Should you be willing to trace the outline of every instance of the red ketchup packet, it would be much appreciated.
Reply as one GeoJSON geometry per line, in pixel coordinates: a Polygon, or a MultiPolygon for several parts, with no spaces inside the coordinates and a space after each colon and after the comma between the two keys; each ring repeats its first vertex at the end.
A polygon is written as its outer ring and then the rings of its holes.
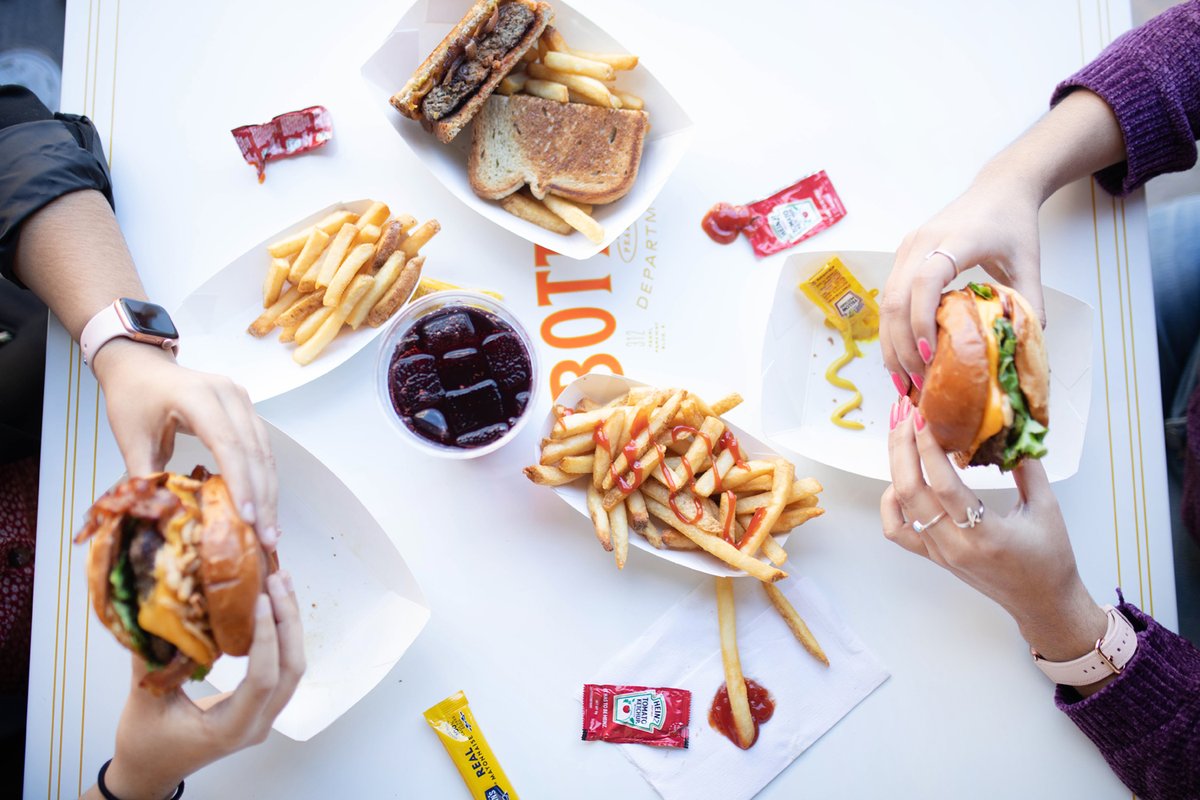
{"type": "Polygon", "coordinates": [[[691,691],[672,688],[656,688],[636,686],[585,684],[583,696],[583,741],[599,740],[617,743],[635,743],[653,746],[687,748],[689,739],[688,728],[691,706],[691,691]]]}
{"type": "Polygon", "coordinates": [[[702,222],[702,227],[713,240],[723,244],[731,243],[739,230],[747,237],[757,255],[766,256],[789,248],[838,222],[846,215],[846,209],[826,173],[820,171],[809,175],[766,199],[741,206],[719,203],[710,210],[702,222]]]}
{"type": "Polygon", "coordinates": [[[313,106],[302,110],[281,114],[265,124],[241,126],[231,131],[246,161],[257,169],[259,183],[265,181],[265,162],[310,151],[323,145],[332,138],[332,117],[324,106],[313,106]]]}

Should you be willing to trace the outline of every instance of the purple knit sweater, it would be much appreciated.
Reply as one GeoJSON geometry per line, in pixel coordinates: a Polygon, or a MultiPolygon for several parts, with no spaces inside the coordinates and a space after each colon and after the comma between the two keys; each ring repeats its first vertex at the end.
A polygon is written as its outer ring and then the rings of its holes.
{"type": "Polygon", "coordinates": [[[1191,168],[1197,161],[1196,139],[1200,137],[1200,0],[1191,0],[1173,7],[1144,25],[1120,36],[1098,58],[1059,85],[1051,97],[1052,106],[1076,88],[1087,88],[1104,99],[1116,114],[1124,136],[1128,160],[1095,174],[1100,185],[1112,194],[1126,194],[1159,174],[1191,168]]]}
{"type": "MultiPolygon", "coordinates": [[[[1083,699],[1071,688],[1058,686],[1055,702],[1096,745],[1120,779],[1143,799],[1200,798],[1200,651],[1179,636],[1168,631],[1123,599],[1120,608],[1138,632],[1138,651],[1122,673],[1098,693],[1083,699]]],[[[1126,194],[1159,174],[1191,168],[1197,161],[1196,139],[1200,136],[1200,0],[1188,0],[1115,40],[1099,57],[1054,89],[1051,106],[1079,87],[1093,91],[1113,108],[1124,136],[1127,161],[1096,173],[1099,184],[1112,194],[1126,194]]],[[[1189,411],[1189,438],[1200,431],[1200,404],[1198,400],[1189,411]]],[[[1191,475],[1193,513],[1198,475],[1191,475]]]]}

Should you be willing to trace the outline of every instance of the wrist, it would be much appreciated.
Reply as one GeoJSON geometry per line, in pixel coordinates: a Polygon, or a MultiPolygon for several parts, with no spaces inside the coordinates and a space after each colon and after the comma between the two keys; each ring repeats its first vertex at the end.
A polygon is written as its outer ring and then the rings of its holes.
{"type": "Polygon", "coordinates": [[[1043,607],[1034,607],[1014,614],[1022,635],[1032,648],[1048,661],[1061,662],[1071,661],[1092,651],[1108,629],[1108,620],[1105,612],[1090,596],[1082,585],[1076,580],[1076,585],[1062,598],[1043,607]]]}
{"type": "Polygon", "coordinates": [[[174,795],[179,784],[186,776],[143,767],[133,767],[127,764],[118,753],[112,759],[105,774],[104,783],[109,792],[122,800],[163,800],[174,795]]]}
{"type": "Polygon", "coordinates": [[[124,338],[115,338],[106,343],[93,356],[91,362],[93,372],[103,388],[107,381],[123,368],[136,364],[144,365],[156,361],[175,362],[174,354],[169,350],[124,338]]]}

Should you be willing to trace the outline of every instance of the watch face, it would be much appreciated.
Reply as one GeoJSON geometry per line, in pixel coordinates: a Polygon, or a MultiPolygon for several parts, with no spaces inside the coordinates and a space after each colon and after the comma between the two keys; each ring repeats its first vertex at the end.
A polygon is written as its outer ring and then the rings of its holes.
{"type": "Polygon", "coordinates": [[[178,339],[178,333],[173,322],[165,309],[155,304],[126,298],[122,298],[120,302],[127,317],[138,333],[169,339],[178,339]]]}

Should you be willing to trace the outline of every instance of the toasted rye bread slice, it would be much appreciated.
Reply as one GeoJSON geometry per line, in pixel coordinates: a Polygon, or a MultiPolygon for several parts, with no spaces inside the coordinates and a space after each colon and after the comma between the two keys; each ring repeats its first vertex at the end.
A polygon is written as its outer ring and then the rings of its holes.
{"type": "Polygon", "coordinates": [[[476,120],[468,168],[469,181],[476,194],[487,199],[501,199],[528,184],[532,193],[540,199],[551,193],[576,202],[598,204],[613,202],[630,192],[638,172],[649,120],[645,112],[606,108],[578,103],[561,103],[527,95],[491,96],[476,120]]]}
{"type": "Polygon", "coordinates": [[[402,89],[391,97],[390,102],[403,116],[420,122],[444,143],[451,142],[472,118],[500,82],[519,62],[522,56],[535,44],[553,17],[553,10],[547,3],[530,0],[503,0],[505,2],[520,2],[534,11],[534,21],[516,45],[500,61],[495,62],[488,78],[455,112],[436,122],[425,119],[421,109],[421,102],[427,93],[442,80],[445,73],[470,41],[477,36],[500,5],[502,0],[477,0],[475,4],[417,69],[402,89]]]}

